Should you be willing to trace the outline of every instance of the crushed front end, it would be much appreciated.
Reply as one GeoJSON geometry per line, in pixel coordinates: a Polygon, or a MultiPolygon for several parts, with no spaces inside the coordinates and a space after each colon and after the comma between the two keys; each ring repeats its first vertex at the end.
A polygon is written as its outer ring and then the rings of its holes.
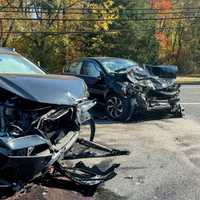
{"type": "Polygon", "coordinates": [[[161,78],[156,76],[152,76],[147,72],[143,69],[138,67],[139,68],[132,69],[128,71],[126,75],[128,80],[126,91],[127,91],[127,96],[131,96],[136,99],[135,104],[136,109],[135,110],[140,113],[154,110],[158,110],[162,109],[169,110],[169,114],[170,113],[177,117],[181,117],[183,116],[183,112],[184,110],[180,103],[180,85],[176,83],[176,79],[174,78],[161,78]]]}
{"type": "Polygon", "coordinates": [[[26,183],[31,181],[38,177],[42,177],[45,178],[45,175],[49,173],[49,169],[52,168],[61,175],[69,178],[78,184],[86,185],[90,186],[97,185],[114,177],[116,174],[114,170],[118,167],[118,165],[114,165],[102,171],[95,166],[93,167],[88,167],[82,163],[77,164],[71,168],[66,168],[60,162],[64,160],[97,157],[102,157],[122,155],[127,155],[128,151],[122,151],[108,148],[93,142],[95,134],[95,125],[93,119],[90,117],[89,110],[94,106],[95,102],[84,99],[75,101],[73,106],[65,106],[45,104],[31,101],[23,99],[17,96],[12,96],[1,103],[0,107],[1,121],[0,144],[0,188],[12,188],[12,190],[16,191],[23,187],[26,183]],[[84,123],[89,123],[91,128],[90,138],[88,140],[80,138],[80,126],[84,123]],[[84,146],[84,150],[78,152],[73,149],[75,145],[84,146]],[[101,154],[96,155],[95,151],[101,149],[101,154]]]}

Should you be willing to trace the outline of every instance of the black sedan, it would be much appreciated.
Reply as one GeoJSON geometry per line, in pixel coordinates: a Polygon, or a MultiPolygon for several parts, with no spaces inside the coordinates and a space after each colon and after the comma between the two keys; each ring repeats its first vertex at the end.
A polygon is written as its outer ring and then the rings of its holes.
{"type": "Polygon", "coordinates": [[[156,68],[152,66],[146,66],[146,68],[139,67],[138,63],[126,59],[106,57],[92,57],[88,58],[83,58],[74,62],[64,70],[64,74],[70,74],[79,77],[85,81],[89,89],[90,98],[97,99],[98,105],[103,105],[107,113],[112,119],[120,121],[126,121],[138,113],[146,112],[150,110],[166,108],[168,111],[176,116],[182,116],[182,110],[179,97],[180,87],[176,82],[176,76],[177,68],[172,66],[160,66],[156,68]],[[160,73],[155,75],[155,71],[160,73]]]}

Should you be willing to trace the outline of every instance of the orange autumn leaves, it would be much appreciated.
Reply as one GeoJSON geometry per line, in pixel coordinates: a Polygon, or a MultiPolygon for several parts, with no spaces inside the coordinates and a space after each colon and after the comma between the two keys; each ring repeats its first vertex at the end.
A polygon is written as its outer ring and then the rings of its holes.
{"type": "Polygon", "coordinates": [[[171,0],[150,0],[151,7],[154,9],[163,10],[167,10],[172,9],[173,5],[171,0]]]}
{"type": "MultiPolygon", "coordinates": [[[[164,18],[165,16],[165,12],[173,8],[173,5],[172,0],[150,0],[150,4],[152,9],[154,9],[156,13],[159,17],[164,18]]],[[[165,33],[161,31],[156,31],[155,36],[155,37],[159,43],[160,44],[160,48],[163,49],[168,49],[169,43],[169,39],[165,33]]],[[[160,27],[157,28],[161,28],[159,25],[164,24],[161,22],[159,22],[158,26],[160,27]]]]}
{"type": "Polygon", "coordinates": [[[166,35],[164,34],[166,33],[160,32],[157,31],[155,34],[155,36],[161,47],[164,48],[168,46],[168,39],[166,35]]]}

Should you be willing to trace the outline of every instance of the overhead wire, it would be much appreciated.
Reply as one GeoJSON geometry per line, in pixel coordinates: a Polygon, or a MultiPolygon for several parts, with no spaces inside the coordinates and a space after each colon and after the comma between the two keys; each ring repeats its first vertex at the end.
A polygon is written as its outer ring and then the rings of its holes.
{"type": "Polygon", "coordinates": [[[56,21],[64,21],[77,22],[75,21],[82,22],[89,22],[94,21],[94,22],[98,21],[102,22],[117,21],[135,21],[158,20],[174,20],[191,19],[199,19],[200,17],[200,13],[199,16],[181,16],[163,17],[152,17],[154,18],[146,17],[137,17],[137,16],[130,18],[131,17],[123,18],[113,18],[109,19],[105,18],[97,18],[99,19],[91,18],[84,19],[66,18],[37,18],[33,17],[31,18],[25,17],[27,18],[19,17],[0,17],[0,20],[4,20],[8,21],[9,20],[26,21],[47,21],[51,20],[56,21]]]}
{"type": "MultiPolygon", "coordinates": [[[[38,18],[33,16],[31,17],[0,17],[1,22],[2,21],[7,21],[11,20],[18,21],[50,21],[48,20],[55,21],[59,21],[66,22],[64,21],[73,22],[98,22],[121,21],[131,21],[164,20],[168,20],[199,19],[200,17],[200,8],[194,8],[192,7],[188,8],[179,8],[171,9],[174,11],[167,12],[160,9],[152,9],[140,8],[126,9],[121,11],[144,11],[146,12],[138,13],[128,13],[134,15],[131,17],[121,17],[108,19],[104,16],[103,18],[83,18],[79,19],[75,18],[46,18],[40,17],[38,18]],[[137,15],[146,15],[155,14],[155,10],[159,11],[163,11],[158,13],[160,15],[175,15],[173,16],[166,16],[142,17],[137,15]],[[187,16],[179,16],[183,14],[187,14],[187,16]],[[188,11],[188,9],[192,10],[193,11],[188,11]]],[[[2,34],[6,33],[15,34],[49,34],[53,35],[74,34],[90,34],[92,33],[97,34],[101,34],[125,32],[130,32],[130,30],[125,31],[123,30],[112,30],[108,31],[100,31],[95,33],[94,31],[85,31],[51,32],[47,32],[49,31],[44,32],[36,31],[37,32],[31,31],[26,31],[22,32],[18,31],[12,32],[1,32],[2,34]]],[[[69,11],[76,10],[89,11],[100,10],[104,10],[105,12],[105,9],[101,9],[79,8],[70,8],[69,11]]],[[[12,12],[14,11],[10,10],[0,10],[0,13],[12,12]]],[[[29,7],[28,12],[28,13],[33,14],[35,13],[34,9],[30,9],[29,7]]],[[[43,14],[48,13],[50,12],[46,11],[42,10],[37,13],[43,14]]],[[[23,12],[24,11],[22,10],[15,10],[14,12],[19,13],[23,12]]],[[[147,31],[151,29],[142,29],[140,30],[136,30],[139,31],[147,31]]],[[[12,7],[12,9],[19,9],[19,7],[12,7]]],[[[75,13],[69,12],[68,14],[77,14],[75,13]]],[[[93,13],[96,14],[106,14],[104,13],[93,13]]],[[[174,27],[169,27],[171,28],[166,28],[169,29],[174,29],[174,27]]],[[[27,8],[25,7],[20,7],[20,9],[27,8]]],[[[26,9],[24,12],[26,13],[27,11],[26,9]]],[[[158,29],[161,30],[162,28],[158,29]]],[[[11,9],[11,7],[8,8],[11,9]]],[[[44,9],[47,10],[49,9],[44,9]]],[[[183,28],[185,27],[180,27],[183,28]]]]}
{"type": "MultiPolygon", "coordinates": [[[[89,8],[84,7],[84,8],[73,7],[67,8],[68,7],[52,8],[44,8],[44,7],[41,9],[46,10],[52,10],[56,11],[61,10],[87,10],[85,11],[89,10],[91,11],[106,10],[106,11],[109,9],[101,8],[93,8],[87,7],[89,8]]],[[[155,10],[159,11],[166,10],[162,8],[125,8],[124,10],[137,11],[144,11],[155,10]]],[[[12,7],[13,6],[8,6],[6,7],[0,6],[0,10],[3,9],[16,9],[23,10],[34,9],[34,7],[30,5],[31,6],[24,7],[26,6],[18,7],[14,6],[12,7]]],[[[200,9],[200,7],[173,7],[173,8],[169,10],[196,10],[200,9]]],[[[42,7],[38,7],[39,9],[42,7]]],[[[123,8],[121,9],[123,10],[123,8]]]]}
{"type": "MultiPolygon", "coordinates": [[[[105,15],[122,14],[142,14],[151,15],[158,14],[163,15],[180,14],[193,14],[200,13],[200,9],[196,10],[198,11],[191,10],[193,11],[184,11],[186,10],[178,11],[163,11],[158,13],[154,10],[152,10],[148,12],[147,11],[143,12],[126,12],[130,10],[123,10],[120,12],[102,12],[98,13],[86,12],[65,12],[64,16],[65,15],[90,15],[101,14],[105,15]]],[[[64,14],[60,12],[62,11],[58,12],[60,13],[56,12],[40,11],[26,10],[27,11],[20,10],[0,10],[0,13],[13,13],[30,14],[35,14],[37,11],[40,14],[64,14]]]]}

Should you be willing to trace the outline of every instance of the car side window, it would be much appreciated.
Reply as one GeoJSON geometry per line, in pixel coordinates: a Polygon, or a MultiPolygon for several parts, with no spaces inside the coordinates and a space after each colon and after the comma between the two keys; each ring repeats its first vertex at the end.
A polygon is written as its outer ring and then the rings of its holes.
{"type": "Polygon", "coordinates": [[[71,64],[69,69],[69,73],[75,74],[76,75],[80,75],[80,73],[83,62],[75,62],[71,64]]]}
{"type": "Polygon", "coordinates": [[[96,78],[100,76],[101,74],[100,72],[101,70],[98,65],[94,62],[89,61],[85,61],[81,70],[81,74],[84,75],[92,77],[96,77],[96,78]]]}

